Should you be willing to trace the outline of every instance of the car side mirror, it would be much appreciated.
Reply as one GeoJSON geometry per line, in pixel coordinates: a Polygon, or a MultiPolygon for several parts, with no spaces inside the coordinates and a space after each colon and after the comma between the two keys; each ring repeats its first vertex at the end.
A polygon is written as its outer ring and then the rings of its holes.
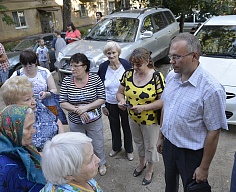
{"type": "Polygon", "coordinates": [[[146,31],[141,35],[141,39],[148,38],[152,37],[153,36],[153,32],[151,31],[146,31]]]}

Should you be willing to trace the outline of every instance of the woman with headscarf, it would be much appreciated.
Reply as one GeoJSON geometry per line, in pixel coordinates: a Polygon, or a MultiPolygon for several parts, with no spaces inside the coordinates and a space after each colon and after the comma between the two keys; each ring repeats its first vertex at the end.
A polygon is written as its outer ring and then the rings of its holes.
{"type": "Polygon", "coordinates": [[[32,109],[26,106],[11,105],[2,110],[0,117],[0,173],[1,177],[0,182],[0,191],[15,191],[19,192],[30,191],[37,192],[45,185],[46,181],[42,173],[40,162],[40,156],[36,149],[32,145],[32,138],[35,131],[33,126],[34,122],[34,113],[32,109]]]}

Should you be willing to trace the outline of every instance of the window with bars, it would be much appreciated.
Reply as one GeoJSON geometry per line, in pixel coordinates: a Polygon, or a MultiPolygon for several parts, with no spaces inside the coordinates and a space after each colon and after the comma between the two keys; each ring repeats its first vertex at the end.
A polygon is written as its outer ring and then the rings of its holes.
{"type": "Polygon", "coordinates": [[[24,28],[28,25],[26,25],[26,21],[24,13],[24,11],[15,11],[17,12],[12,12],[13,17],[15,24],[16,28],[24,28]]]}

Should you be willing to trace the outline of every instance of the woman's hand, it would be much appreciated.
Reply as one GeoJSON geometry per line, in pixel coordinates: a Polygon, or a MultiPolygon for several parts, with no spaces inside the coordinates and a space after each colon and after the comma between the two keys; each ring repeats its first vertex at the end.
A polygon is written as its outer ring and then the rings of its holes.
{"type": "Polygon", "coordinates": [[[90,117],[88,113],[86,112],[80,115],[81,120],[85,122],[85,123],[89,121],[90,119],[90,117]]]}
{"type": "Polygon", "coordinates": [[[133,106],[133,107],[129,109],[132,110],[133,110],[135,114],[138,114],[144,111],[145,110],[145,106],[143,105],[135,105],[137,106],[133,106]]]}
{"type": "Polygon", "coordinates": [[[109,112],[107,108],[106,107],[102,107],[102,111],[104,115],[108,116],[109,114],[109,112]]]}
{"type": "Polygon", "coordinates": [[[126,108],[125,103],[126,105],[125,100],[120,100],[122,101],[118,102],[118,107],[122,110],[126,110],[127,106],[126,108]]]}
{"type": "Polygon", "coordinates": [[[75,106],[75,111],[73,112],[79,115],[83,114],[83,113],[87,112],[87,108],[86,105],[78,105],[80,106],[75,106]]]}
{"type": "Polygon", "coordinates": [[[39,99],[42,100],[47,97],[50,97],[51,96],[50,92],[41,91],[39,94],[39,99]]]}

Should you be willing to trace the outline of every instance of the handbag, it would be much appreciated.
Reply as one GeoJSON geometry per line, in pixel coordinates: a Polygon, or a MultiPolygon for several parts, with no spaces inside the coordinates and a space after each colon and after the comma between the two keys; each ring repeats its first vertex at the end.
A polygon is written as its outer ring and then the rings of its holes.
{"type": "Polygon", "coordinates": [[[197,183],[196,180],[193,180],[192,182],[187,185],[187,192],[211,192],[211,187],[208,182],[209,181],[197,183]]]}
{"type": "Polygon", "coordinates": [[[49,97],[44,98],[42,101],[43,104],[56,116],[60,119],[63,125],[67,125],[68,124],[66,116],[63,110],[61,109],[59,101],[59,94],[55,94],[52,92],[50,92],[51,96],[49,97]]]}
{"type": "MultiPolygon", "coordinates": [[[[154,77],[155,85],[156,93],[158,96],[157,89],[157,83],[156,85],[157,81],[157,75],[159,77],[161,86],[162,86],[162,89],[164,89],[164,82],[163,82],[161,77],[160,76],[160,72],[159,71],[155,71],[154,73],[154,77]]],[[[161,108],[156,111],[157,115],[158,126],[159,125],[160,125],[161,114],[162,108],[161,108]]]]}

